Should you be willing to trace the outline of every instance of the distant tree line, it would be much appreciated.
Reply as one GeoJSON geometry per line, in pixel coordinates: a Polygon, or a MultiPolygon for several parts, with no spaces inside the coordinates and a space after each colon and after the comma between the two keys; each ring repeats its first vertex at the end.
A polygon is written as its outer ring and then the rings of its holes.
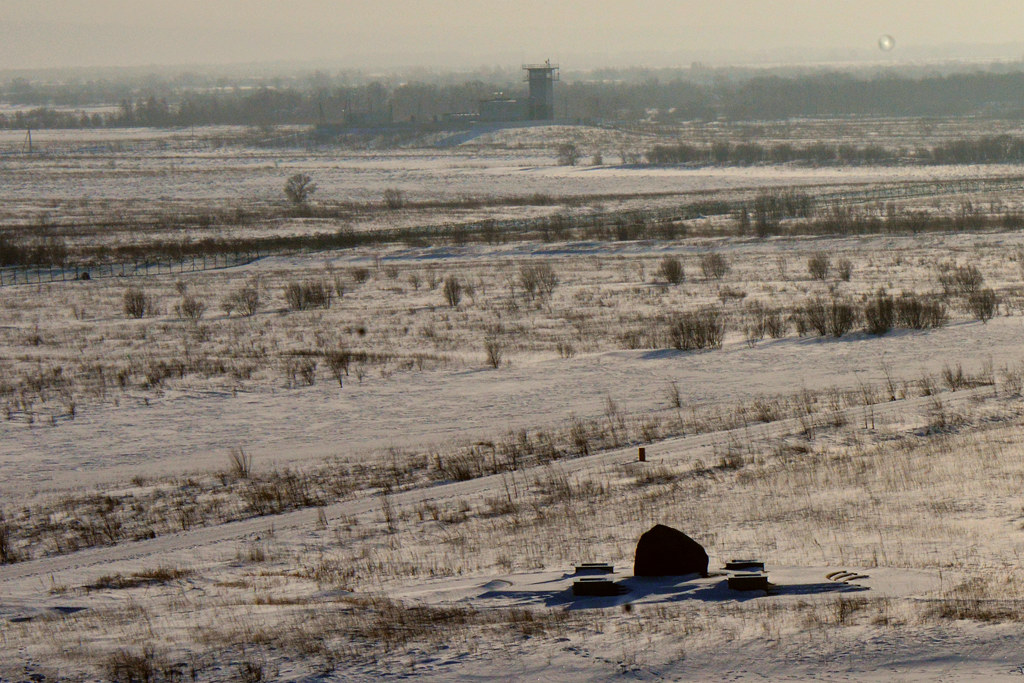
{"type": "MultiPolygon", "coordinates": [[[[294,79],[242,87],[226,85],[196,87],[191,81],[160,81],[143,86],[138,84],[38,85],[17,78],[0,88],[0,101],[21,107],[16,111],[0,114],[0,128],[59,127],[312,124],[321,121],[342,121],[348,114],[374,114],[398,121],[430,121],[448,114],[476,112],[479,101],[500,92],[512,97],[523,97],[525,86],[502,72],[494,81],[476,79],[463,82],[376,81],[343,86],[327,78],[299,82],[294,79]],[[76,111],[74,107],[91,107],[104,105],[103,111],[76,111]]],[[[653,77],[646,80],[565,80],[556,88],[556,117],[574,120],[665,121],[726,119],[735,120],[776,120],[797,117],[985,115],[1024,119],[1024,70],[1003,73],[985,72],[926,75],[822,73],[698,79],[684,71],[669,80],[653,77]]]]}
{"type": "Polygon", "coordinates": [[[688,143],[653,145],[644,155],[646,162],[653,165],[742,166],[761,164],[795,163],[817,165],[840,165],[913,163],[940,165],[947,164],[1024,163],[1024,138],[1007,135],[948,140],[932,146],[887,148],[877,145],[865,145],[814,143],[806,145],[717,142],[709,145],[696,145],[688,143]]]}

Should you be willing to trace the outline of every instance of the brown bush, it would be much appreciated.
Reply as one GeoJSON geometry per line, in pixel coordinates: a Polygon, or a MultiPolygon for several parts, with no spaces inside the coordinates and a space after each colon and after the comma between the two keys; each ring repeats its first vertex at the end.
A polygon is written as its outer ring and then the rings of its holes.
{"type": "Polygon", "coordinates": [[[701,261],[701,268],[705,279],[720,279],[728,273],[730,266],[727,260],[722,254],[711,252],[702,256],[701,261]]]}
{"type": "Polygon", "coordinates": [[[332,296],[331,289],[325,282],[319,280],[306,282],[289,282],[285,288],[285,299],[290,310],[297,311],[319,308],[330,308],[332,296]]]}
{"type": "Polygon", "coordinates": [[[152,312],[153,304],[152,300],[141,287],[132,285],[125,290],[123,297],[123,310],[126,315],[132,318],[140,319],[152,312]]]}
{"type": "Polygon", "coordinates": [[[671,285],[677,285],[684,281],[685,277],[684,269],[680,259],[673,256],[666,256],[660,261],[658,273],[671,285]]]}
{"type": "Polygon", "coordinates": [[[830,269],[830,260],[827,254],[823,252],[817,252],[808,258],[808,271],[812,278],[820,280],[825,280],[828,276],[830,269]]]}
{"type": "Polygon", "coordinates": [[[714,306],[709,306],[697,310],[681,313],[669,326],[668,334],[671,345],[675,348],[681,350],[693,350],[721,348],[726,328],[726,317],[722,310],[714,306]]]}

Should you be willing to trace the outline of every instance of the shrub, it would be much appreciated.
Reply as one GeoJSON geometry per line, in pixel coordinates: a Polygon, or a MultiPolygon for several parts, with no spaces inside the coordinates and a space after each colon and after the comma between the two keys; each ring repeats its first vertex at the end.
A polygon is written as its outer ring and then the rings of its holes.
{"type": "Polygon", "coordinates": [[[827,254],[823,252],[817,252],[808,258],[808,271],[812,278],[820,280],[825,280],[828,276],[830,268],[830,260],[827,254]]]}
{"type": "Polygon", "coordinates": [[[338,348],[327,352],[324,355],[325,361],[331,373],[339,383],[339,386],[343,387],[343,377],[348,375],[353,353],[343,346],[339,346],[338,348]]]}
{"type": "Polygon", "coordinates": [[[757,342],[762,341],[766,333],[763,325],[758,324],[757,320],[752,319],[747,321],[744,325],[744,337],[747,345],[751,347],[755,346],[757,342]]]}
{"type": "Polygon", "coordinates": [[[764,309],[762,313],[765,330],[771,338],[776,339],[785,337],[788,331],[788,320],[781,309],[777,308],[773,309],[764,309]]]}
{"type": "Polygon", "coordinates": [[[403,191],[397,188],[386,188],[383,193],[383,198],[384,206],[391,210],[395,210],[403,208],[405,205],[405,196],[403,191]]]}
{"type": "Polygon", "coordinates": [[[745,337],[750,346],[761,340],[767,335],[774,339],[779,339],[786,335],[788,328],[788,320],[781,309],[767,307],[759,301],[753,301],[746,306],[746,320],[744,326],[745,337]]]}
{"type": "Polygon", "coordinates": [[[737,222],[736,227],[738,234],[745,235],[749,233],[751,228],[751,221],[749,211],[746,207],[743,207],[737,217],[737,222]]]}
{"type": "Polygon", "coordinates": [[[856,308],[848,301],[839,297],[834,297],[829,300],[819,297],[815,297],[797,308],[794,312],[793,317],[797,325],[798,333],[802,336],[812,330],[820,336],[826,336],[841,337],[852,329],[858,318],[856,308]]]}
{"type": "Polygon", "coordinates": [[[304,357],[299,359],[295,366],[304,385],[311,386],[315,385],[316,376],[317,362],[314,358],[304,357]]]}
{"type": "Polygon", "coordinates": [[[844,281],[849,281],[852,275],[853,265],[849,259],[844,258],[839,261],[837,265],[837,273],[839,278],[844,281]]]}
{"type": "Polygon", "coordinates": [[[681,261],[678,257],[670,256],[665,256],[661,261],[659,267],[659,274],[666,279],[667,282],[672,285],[677,285],[684,281],[685,277],[685,273],[681,261]]]}
{"type": "Polygon", "coordinates": [[[558,277],[552,265],[546,261],[537,263],[525,263],[520,265],[520,282],[526,294],[531,300],[538,296],[545,297],[551,296],[558,283],[558,277]]]}
{"type": "Polygon", "coordinates": [[[498,368],[502,361],[504,348],[500,341],[494,337],[490,337],[485,340],[484,346],[488,365],[493,368],[498,368]]]}
{"type": "Polygon", "coordinates": [[[744,323],[744,333],[746,342],[749,346],[753,346],[759,341],[763,339],[766,333],[766,328],[764,312],[764,305],[757,301],[754,301],[747,306],[746,315],[746,319],[744,323]]]}
{"type": "Polygon", "coordinates": [[[111,681],[118,683],[148,683],[163,680],[173,680],[177,672],[174,666],[168,663],[164,656],[157,653],[153,646],[147,644],[139,651],[124,649],[117,650],[106,657],[102,664],[105,676],[111,681]]]}
{"type": "Polygon", "coordinates": [[[354,267],[350,272],[353,281],[358,284],[362,284],[368,280],[370,276],[370,272],[369,268],[363,267],[354,267]]]}
{"type": "Polygon", "coordinates": [[[192,322],[196,322],[201,319],[206,309],[206,304],[201,300],[194,296],[188,294],[184,294],[180,302],[176,306],[176,313],[182,318],[192,322]]]}
{"type": "Polygon", "coordinates": [[[852,303],[837,298],[833,298],[829,311],[829,331],[831,335],[838,338],[849,332],[856,324],[858,320],[857,310],[852,303]]]}
{"type": "Polygon", "coordinates": [[[984,278],[979,269],[974,265],[962,266],[954,266],[946,264],[940,267],[939,278],[939,284],[947,296],[956,294],[968,297],[979,289],[984,282],[984,278]]]}
{"type": "Polygon", "coordinates": [[[235,291],[229,293],[221,300],[221,307],[229,317],[233,311],[238,310],[239,313],[247,317],[254,315],[258,310],[260,303],[260,299],[258,286],[254,284],[249,284],[235,291]]]}
{"type": "Polygon", "coordinates": [[[13,546],[11,528],[0,511],[0,564],[16,563],[20,558],[13,546]]]}
{"type": "Polygon", "coordinates": [[[995,315],[998,303],[998,297],[992,288],[984,288],[971,293],[968,298],[968,307],[975,319],[985,323],[995,315]]]}
{"type": "Polygon", "coordinates": [[[825,336],[828,330],[826,305],[823,299],[817,297],[796,307],[791,316],[796,327],[797,333],[801,337],[813,332],[821,336],[825,336]]]}
{"type": "Polygon", "coordinates": [[[148,313],[152,313],[153,302],[140,286],[129,286],[125,291],[123,297],[123,310],[126,315],[132,318],[141,319],[148,313]]]}
{"type": "Polygon", "coordinates": [[[228,460],[229,470],[231,474],[240,479],[248,479],[252,473],[253,459],[251,455],[247,454],[241,446],[230,449],[228,456],[228,460]]]}
{"type": "Polygon", "coordinates": [[[670,325],[668,333],[670,342],[673,347],[680,350],[694,350],[714,348],[721,348],[726,328],[726,316],[718,307],[710,306],[696,310],[682,313],[670,325]]]}
{"type": "Polygon", "coordinates": [[[867,332],[874,335],[882,335],[892,329],[895,321],[895,304],[893,298],[880,288],[874,297],[868,301],[864,308],[863,313],[867,332]]]}
{"type": "Polygon", "coordinates": [[[462,298],[463,286],[457,277],[453,275],[448,275],[444,281],[444,297],[449,306],[453,308],[458,306],[462,298]]]}
{"type": "Polygon", "coordinates": [[[705,279],[720,279],[726,275],[730,267],[726,258],[719,253],[711,252],[702,256],[701,261],[701,268],[705,279]]]}
{"type": "Polygon", "coordinates": [[[921,295],[911,292],[904,293],[894,301],[895,307],[895,322],[900,327],[922,330],[941,327],[947,322],[947,315],[946,306],[940,301],[928,299],[921,295]]]}
{"type": "Polygon", "coordinates": [[[260,302],[259,292],[257,286],[247,285],[239,290],[234,294],[237,307],[244,316],[248,317],[253,315],[257,312],[260,302]]]}
{"type": "Polygon", "coordinates": [[[572,142],[567,142],[559,145],[557,149],[557,161],[558,165],[567,166],[574,166],[578,163],[580,156],[577,146],[572,142]]]}
{"type": "Polygon", "coordinates": [[[297,311],[319,308],[329,308],[331,301],[331,288],[322,281],[297,282],[293,281],[287,284],[285,288],[285,299],[290,310],[297,311]]]}

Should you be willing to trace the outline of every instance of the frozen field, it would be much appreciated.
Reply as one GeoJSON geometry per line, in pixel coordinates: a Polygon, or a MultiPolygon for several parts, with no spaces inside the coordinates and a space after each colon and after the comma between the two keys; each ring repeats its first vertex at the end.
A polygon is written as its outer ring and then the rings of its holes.
{"type": "MultiPolygon", "coordinates": [[[[323,377],[316,385],[295,390],[272,377],[265,382],[169,387],[162,392],[131,392],[116,404],[81,402],[72,420],[57,414],[59,423],[51,423],[45,413],[32,423],[19,419],[0,422],[5,448],[0,460],[5,476],[0,491],[9,494],[115,483],[136,476],[208,471],[222,465],[229,450],[242,445],[262,461],[285,465],[309,464],[336,458],[351,462],[391,448],[412,449],[459,440],[487,439],[507,430],[559,423],[573,417],[601,416],[610,397],[630,413],[669,408],[667,386],[676,381],[684,406],[732,405],[752,398],[791,394],[805,388],[837,387],[846,390],[884,381],[886,372],[909,381],[959,364],[974,372],[986,364],[999,368],[1024,363],[1024,319],[1015,314],[983,323],[964,319],[934,331],[900,331],[880,337],[859,333],[840,340],[795,337],[765,341],[752,348],[735,332],[720,352],[690,353],[671,350],[597,350],[566,359],[540,349],[508,354],[506,368],[485,368],[481,341],[465,341],[471,352],[452,369],[372,373],[362,382],[350,375],[343,388],[323,377]]],[[[336,326],[372,318],[382,292],[366,293],[351,302],[343,300],[331,319],[336,326]]],[[[443,270],[495,268],[495,252],[466,250],[461,257],[430,258],[426,262],[443,270]]],[[[234,275],[265,271],[273,278],[324,268],[322,258],[253,265],[234,275]]],[[[923,243],[884,240],[860,243],[864,254],[888,254],[923,243]]],[[[422,312],[401,324],[403,328],[415,327],[440,296],[437,292],[414,296],[422,312]]],[[[983,251],[1016,249],[1016,236],[991,236],[983,251]]],[[[736,248],[732,257],[755,268],[764,250],[736,248]]],[[[405,269],[422,267],[423,260],[403,253],[393,261],[405,269]]],[[[29,314],[22,322],[24,336],[38,320],[29,314]]],[[[857,246],[841,242],[830,245],[835,253],[857,246]]],[[[708,293],[697,290],[688,295],[695,299],[708,293]]],[[[602,256],[616,262],[622,253],[602,256]]],[[[782,254],[791,244],[771,250],[782,254]]]]}
{"type": "MultiPolygon", "coordinates": [[[[268,256],[245,266],[207,272],[0,287],[0,680],[377,680],[388,677],[439,680],[1018,680],[1022,672],[1024,420],[1024,237],[1008,213],[997,227],[837,237],[793,234],[762,238],[729,232],[733,216],[696,217],[673,239],[402,245],[268,256]],[[631,576],[636,538],[656,523],[673,525],[697,539],[711,555],[711,576],[645,580],[631,576]],[[572,565],[582,561],[611,561],[624,592],[615,598],[573,598],[572,565]],[[719,567],[744,555],[765,560],[772,591],[732,592],[719,567]],[[718,342],[686,349],[683,323],[701,311],[723,325],[718,342]],[[869,333],[871,305],[935,312],[920,326],[895,316],[885,333],[869,333]],[[814,331],[815,309],[852,318],[836,333],[814,331]],[[300,285],[327,299],[309,307],[296,303],[300,285]],[[129,313],[134,287],[145,310],[129,313]]],[[[43,154],[0,156],[2,218],[20,234],[64,221],[68,238],[112,245],[132,237],[132,220],[106,233],[104,218],[280,204],[284,178],[305,171],[319,184],[315,200],[359,203],[353,217],[315,225],[390,227],[679,204],[693,193],[714,200],[774,187],[819,192],[846,185],[1019,176],[1020,167],[658,169],[636,166],[554,166],[552,146],[571,135],[613,158],[632,133],[540,127],[496,134],[453,149],[276,150],[236,144],[240,130],[55,132],[33,136],[43,154]],[[378,210],[385,188],[400,188],[410,202],[483,198],[479,207],[378,210]],[[556,200],[520,206],[512,201],[540,193],[556,200]]],[[[1021,205],[1020,191],[938,194],[865,209],[982,217],[1021,205]]],[[[832,139],[817,123],[759,132],[773,139],[832,139]]],[[[892,139],[952,136],[944,124],[927,132],[889,122],[878,129],[892,139]]],[[[298,222],[231,226],[236,234],[314,229],[298,222]]],[[[14,132],[2,134],[0,149],[18,145],[14,132]]],[[[837,140],[866,133],[831,127],[837,140]]]]}
{"type": "MultiPolygon", "coordinates": [[[[146,129],[115,131],[38,131],[32,135],[37,155],[0,155],[4,179],[0,200],[19,206],[108,201],[118,203],[214,201],[235,205],[283,199],[282,188],[287,176],[300,171],[312,175],[319,188],[314,198],[323,201],[378,202],[385,187],[401,189],[411,201],[480,197],[519,197],[537,194],[561,197],[700,192],[769,187],[905,181],[1019,174],[1019,167],[998,165],[931,167],[842,167],[820,168],[766,166],[694,169],[623,166],[618,154],[620,144],[640,151],[660,139],[617,134],[596,129],[561,127],[514,130],[511,140],[491,135],[455,148],[358,150],[327,148],[312,150],[266,149],[243,144],[260,136],[241,129],[201,129],[194,140],[189,130],[154,132],[146,129]],[[556,165],[558,143],[578,139],[583,155],[578,167],[556,165]],[[589,165],[591,153],[604,149],[604,166],[589,165]]],[[[24,142],[24,132],[0,130],[0,148],[19,149],[24,142]]]]}

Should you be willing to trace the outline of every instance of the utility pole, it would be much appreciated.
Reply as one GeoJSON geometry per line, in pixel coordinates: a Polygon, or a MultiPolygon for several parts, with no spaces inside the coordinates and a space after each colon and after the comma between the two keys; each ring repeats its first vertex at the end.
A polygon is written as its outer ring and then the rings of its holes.
{"type": "Polygon", "coordinates": [[[26,143],[27,147],[27,153],[30,154],[33,152],[32,148],[31,127],[29,126],[27,129],[26,143]]]}

